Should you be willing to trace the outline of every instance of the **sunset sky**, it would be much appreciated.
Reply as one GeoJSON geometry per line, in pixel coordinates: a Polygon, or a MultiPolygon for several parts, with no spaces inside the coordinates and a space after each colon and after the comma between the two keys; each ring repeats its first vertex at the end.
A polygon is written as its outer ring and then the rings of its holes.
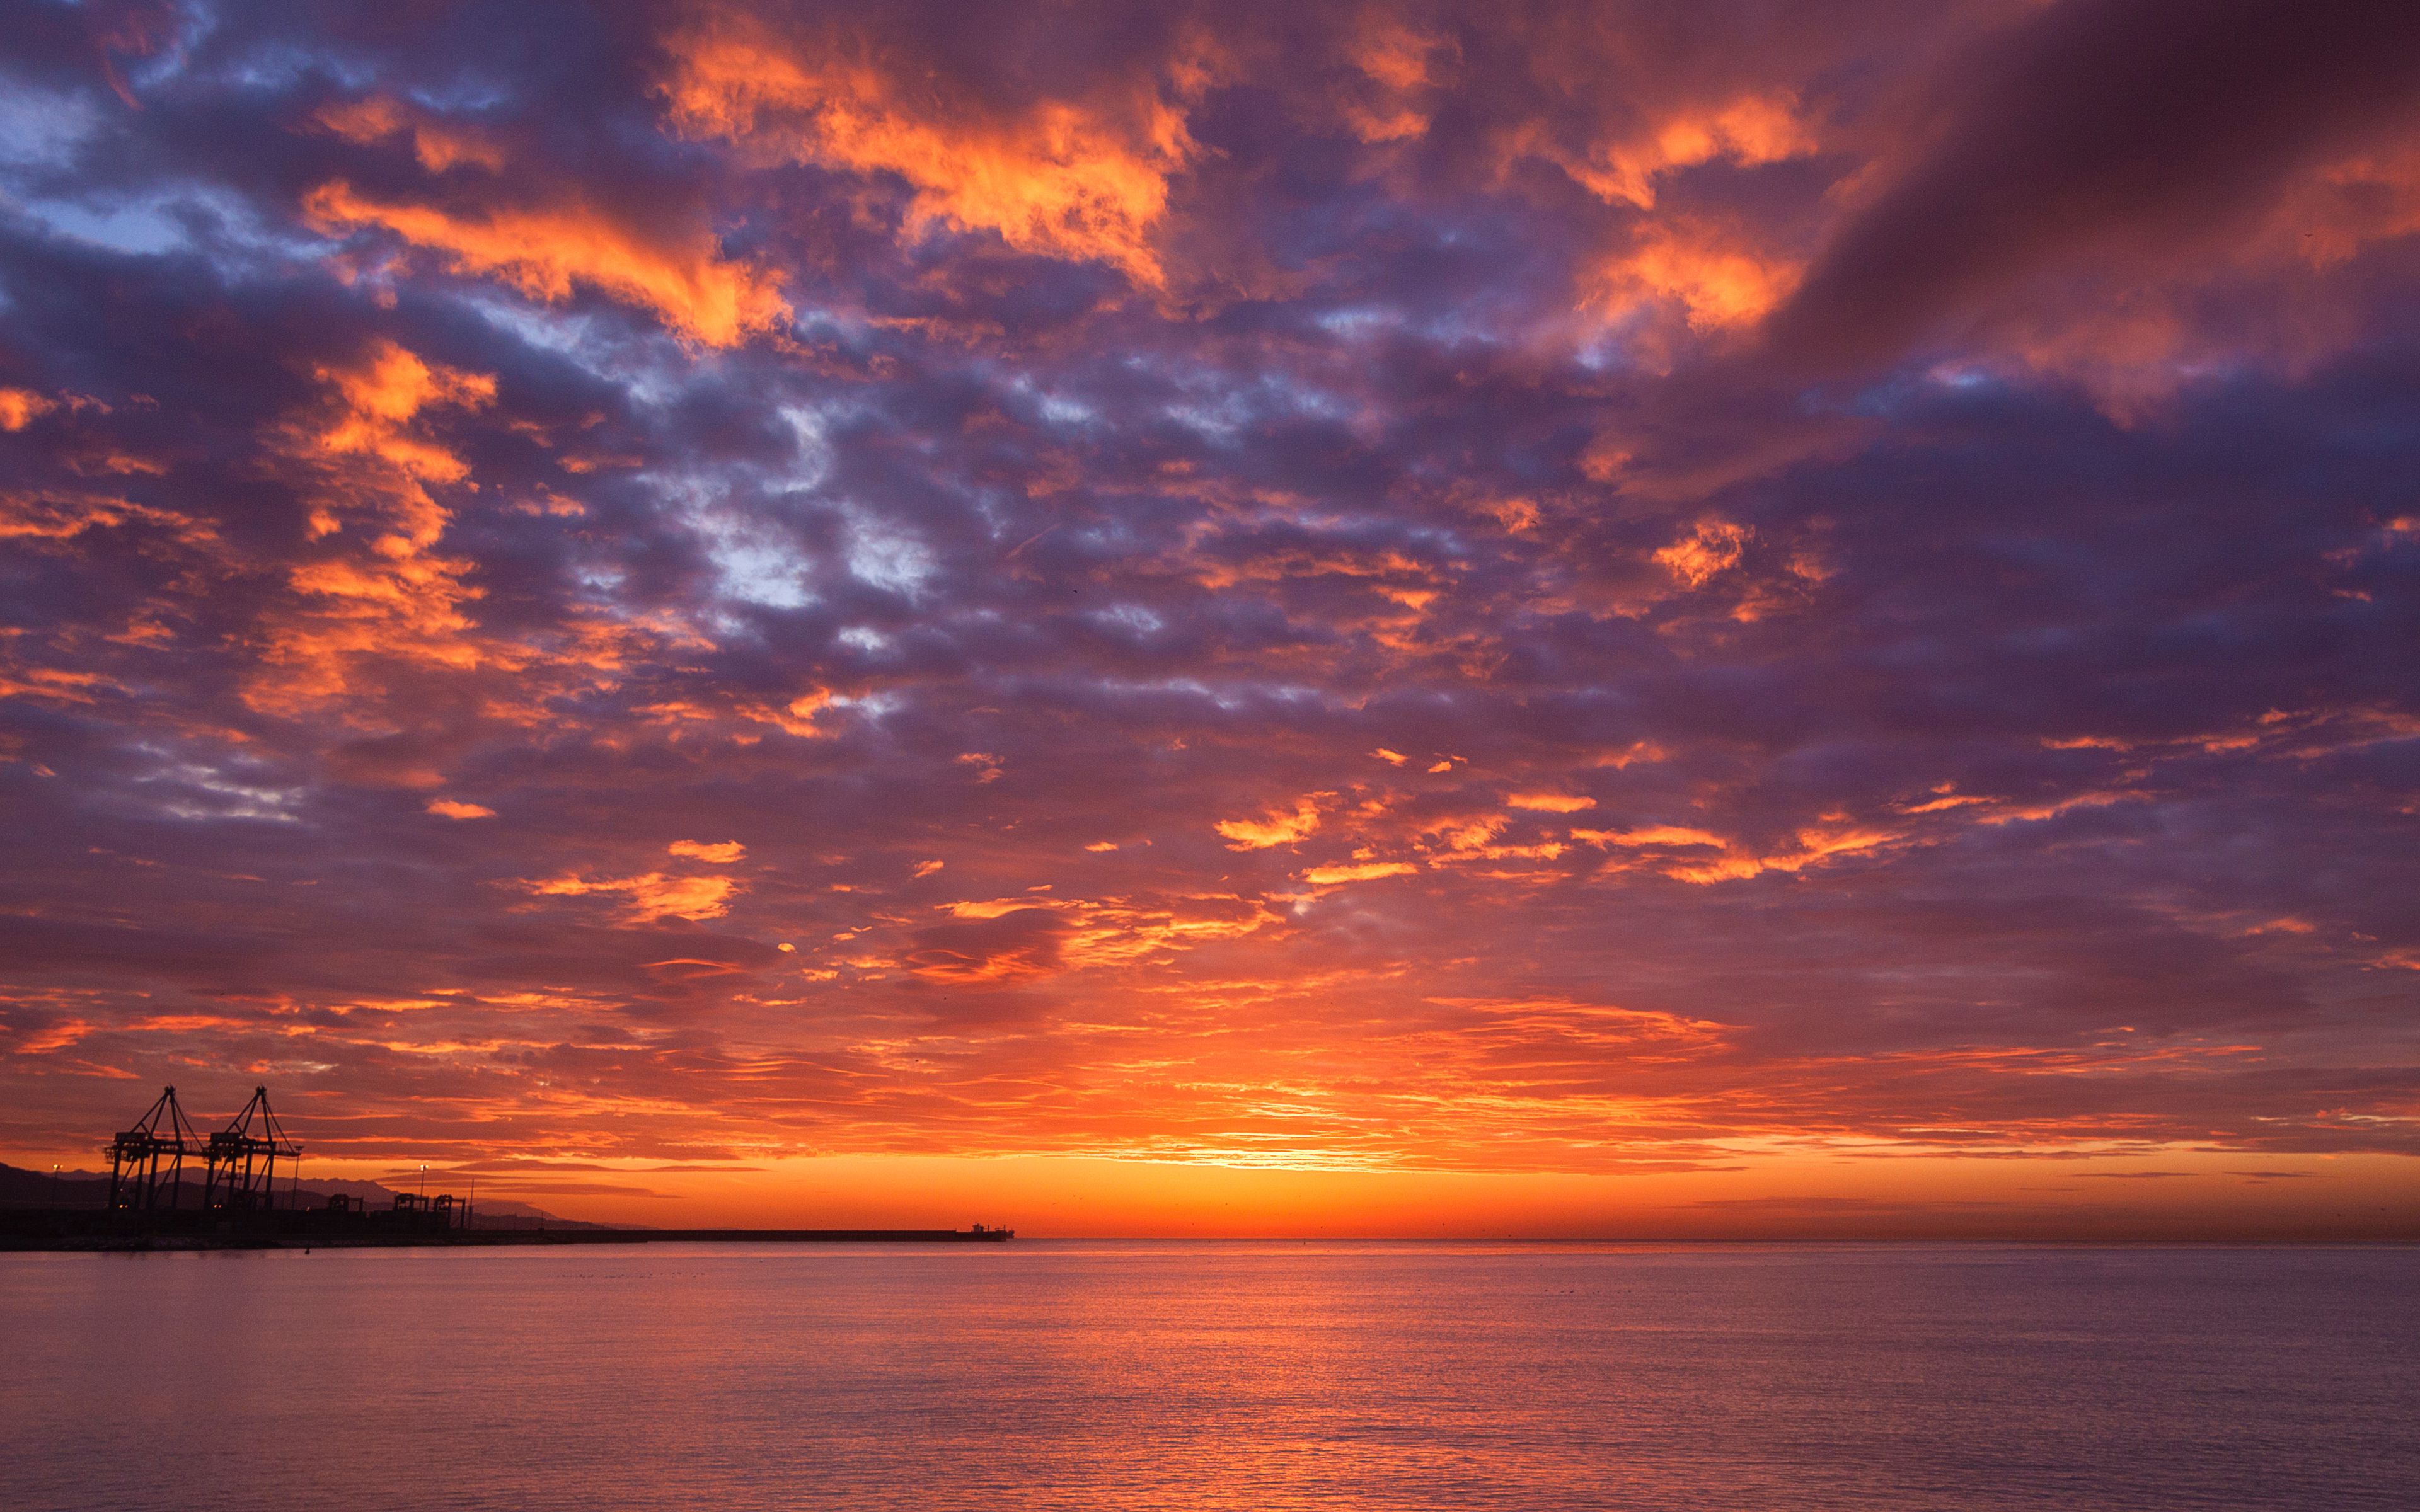
{"type": "Polygon", "coordinates": [[[99,5],[0,2],[0,1161],[82,1167],[169,1082],[207,1129],[264,1083],[319,1178],[417,1171],[573,1216],[660,1224],[1007,1221],[1031,1233],[2420,1232],[2420,7],[2158,0],[1656,4],[99,5]]]}

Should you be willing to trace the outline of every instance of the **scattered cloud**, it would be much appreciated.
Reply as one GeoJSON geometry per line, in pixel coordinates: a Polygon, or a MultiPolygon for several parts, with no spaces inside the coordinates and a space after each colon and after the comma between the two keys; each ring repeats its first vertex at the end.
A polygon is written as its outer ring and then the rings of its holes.
{"type": "Polygon", "coordinates": [[[568,875],[526,884],[532,892],[548,897],[577,897],[590,895],[618,895],[627,899],[626,916],[632,922],[652,922],[670,917],[695,921],[723,917],[742,885],[731,878],[719,876],[669,876],[659,872],[626,877],[591,879],[568,875]]]}
{"type": "Polygon", "coordinates": [[[1257,850],[1295,843],[1316,832],[1320,826],[1319,800],[1333,795],[1310,795],[1298,800],[1292,810],[1273,810],[1259,817],[1221,820],[1215,825],[1216,831],[1226,840],[1231,850],[1257,850]]]}

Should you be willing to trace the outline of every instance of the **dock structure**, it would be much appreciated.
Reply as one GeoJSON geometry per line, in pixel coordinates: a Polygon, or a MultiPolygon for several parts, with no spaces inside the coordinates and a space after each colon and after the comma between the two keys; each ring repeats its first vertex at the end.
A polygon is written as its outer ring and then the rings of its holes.
{"type": "Polygon", "coordinates": [[[258,1086],[252,1098],[225,1129],[210,1135],[206,1150],[205,1209],[214,1211],[264,1211],[273,1207],[275,1170],[280,1155],[299,1164],[302,1148],[286,1135],[270,1106],[266,1086],[258,1086]]]}
{"type": "MultiPolygon", "coordinates": [[[[470,1228],[471,1209],[467,1201],[452,1194],[427,1195],[397,1193],[387,1215],[391,1223],[436,1232],[470,1228]]],[[[332,1211],[337,1199],[331,1198],[332,1211]]]]}
{"type": "Polygon", "coordinates": [[[112,1211],[158,1211],[164,1189],[167,1208],[173,1211],[180,1196],[184,1159],[203,1153],[205,1149],[178,1103],[175,1086],[168,1086],[132,1129],[116,1134],[110,1145],[111,1182],[107,1207],[112,1211]]]}
{"type": "Polygon", "coordinates": [[[298,1180],[285,1204],[275,1201],[274,1183],[281,1168],[297,1177],[303,1147],[287,1134],[261,1085],[227,1127],[204,1139],[192,1128],[170,1086],[132,1127],[115,1135],[107,1148],[112,1165],[106,1209],[53,1205],[0,1211],[0,1251],[301,1248],[370,1246],[698,1243],[1002,1243],[1014,1238],[1014,1229],[977,1224],[968,1229],[718,1228],[653,1229],[518,1223],[476,1225],[471,1204],[451,1194],[396,1193],[389,1208],[372,1211],[360,1196],[340,1192],[306,1207],[298,1180]],[[186,1159],[202,1159],[206,1167],[197,1207],[180,1201],[186,1159]]]}

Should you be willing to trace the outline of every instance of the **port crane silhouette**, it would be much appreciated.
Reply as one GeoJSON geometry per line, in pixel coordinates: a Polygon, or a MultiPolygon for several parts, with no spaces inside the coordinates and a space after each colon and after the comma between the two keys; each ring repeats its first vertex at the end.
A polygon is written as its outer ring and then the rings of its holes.
{"type": "Polygon", "coordinates": [[[226,1128],[203,1138],[182,1111],[174,1086],[168,1086],[133,1127],[116,1134],[110,1144],[111,1174],[108,1206],[112,1211],[174,1211],[179,1206],[185,1161],[197,1157],[204,1165],[202,1208],[219,1211],[266,1210],[273,1206],[273,1184],[280,1158],[298,1170],[302,1147],[287,1135],[270,1104],[265,1086],[261,1086],[226,1128]]]}
{"type": "Polygon", "coordinates": [[[132,1129],[116,1134],[109,1148],[112,1164],[108,1206],[113,1210],[151,1211],[158,1207],[163,1189],[167,1195],[167,1206],[173,1211],[180,1195],[184,1159],[204,1153],[204,1147],[178,1103],[175,1087],[169,1086],[132,1129]]]}
{"type": "Polygon", "coordinates": [[[271,1108],[265,1086],[260,1086],[227,1128],[210,1135],[206,1150],[205,1209],[218,1210],[253,1210],[272,1207],[276,1162],[281,1156],[299,1164],[302,1147],[287,1136],[271,1108]]]}

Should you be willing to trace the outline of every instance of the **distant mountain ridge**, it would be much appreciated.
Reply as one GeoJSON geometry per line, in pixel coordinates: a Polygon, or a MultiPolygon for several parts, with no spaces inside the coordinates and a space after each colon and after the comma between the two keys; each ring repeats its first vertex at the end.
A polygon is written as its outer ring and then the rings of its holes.
{"type": "MultiPolygon", "coordinates": [[[[0,1164],[0,1208],[54,1207],[102,1208],[108,1200],[109,1178],[105,1172],[62,1171],[54,1178],[53,1174],[0,1164]]],[[[323,1205],[328,1196],[340,1194],[360,1198],[375,1209],[393,1205],[396,1191],[368,1180],[302,1180],[298,1186],[280,1180],[276,1194],[281,1202],[296,1190],[314,1206],[323,1205]]],[[[538,1220],[572,1227],[595,1227],[562,1218],[526,1203],[500,1198],[481,1198],[474,1206],[478,1217],[538,1220]]],[[[200,1171],[189,1169],[178,1206],[197,1209],[203,1194],[200,1171]]]]}

